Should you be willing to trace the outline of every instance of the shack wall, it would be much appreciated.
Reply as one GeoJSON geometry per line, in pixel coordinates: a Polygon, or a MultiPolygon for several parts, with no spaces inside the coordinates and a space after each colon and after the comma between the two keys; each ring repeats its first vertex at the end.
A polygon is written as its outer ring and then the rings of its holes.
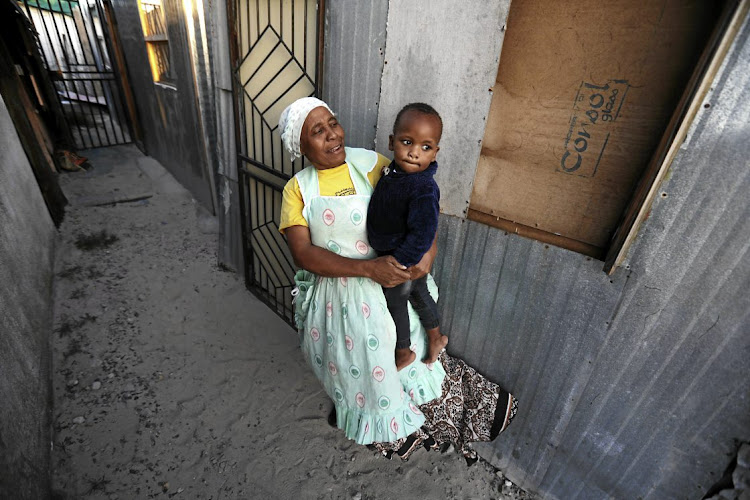
{"type": "MultiPolygon", "coordinates": [[[[478,0],[463,1],[460,8],[448,0],[431,1],[428,9],[423,2],[389,2],[386,50],[381,86],[376,145],[380,153],[387,153],[388,139],[397,112],[409,102],[424,102],[434,105],[442,117],[444,126],[438,159],[439,167],[436,177],[441,189],[440,209],[442,213],[464,217],[468,208],[477,164],[492,96],[491,89],[495,82],[510,0],[489,3],[478,0]]],[[[362,106],[360,102],[352,102],[353,107],[362,106]]]]}
{"type": "MultiPolygon", "coordinates": [[[[200,51],[206,52],[203,46],[200,27],[203,23],[194,9],[186,13],[182,2],[177,0],[164,0],[171,64],[174,77],[174,85],[166,85],[153,82],[137,2],[129,0],[112,0],[131,85],[143,134],[143,141],[147,154],[155,158],[163,165],[209,210],[214,211],[214,198],[211,171],[216,159],[207,157],[206,148],[212,136],[204,133],[196,91],[196,78],[193,72],[193,59],[200,61],[200,51]],[[194,37],[198,42],[192,54],[188,30],[188,21],[194,37]]],[[[209,69],[198,64],[199,76],[209,69]]],[[[210,89],[205,91],[202,87],[201,92],[205,98],[210,89]]]]}
{"type": "Polygon", "coordinates": [[[52,325],[52,284],[55,229],[5,103],[0,97],[0,187],[0,281],[4,290],[0,297],[0,431],[0,498],[47,498],[50,486],[50,413],[51,401],[50,372],[50,337],[52,325]]]}
{"type": "MultiPolygon", "coordinates": [[[[603,273],[601,261],[462,219],[461,194],[470,189],[481,144],[485,100],[477,92],[488,75],[493,78],[498,65],[486,53],[501,42],[489,40],[508,5],[488,14],[486,6],[472,1],[451,19],[451,30],[427,13],[427,20],[415,30],[409,4],[390,2],[387,47],[377,134],[379,146],[388,135],[397,102],[419,99],[438,103],[446,126],[439,156],[444,176],[438,178],[444,193],[439,233],[439,255],[433,271],[440,287],[443,325],[450,338],[449,350],[520,397],[520,413],[511,427],[492,444],[477,446],[482,456],[501,468],[519,486],[556,498],[698,498],[720,477],[739,441],[750,439],[750,381],[746,374],[749,340],[750,230],[750,170],[746,167],[750,151],[750,28],[745,20],[706,101],[679,153],[625,264],[611,277],[603,273]],[[411,87],[407,77],[416,70],[426,70],[431,83],[411,87]],[[455,36],[467,42],[444,45],[455,36]],[[456,68],[469,60],[472,68],[456,68]]],[[[430,7],[432,13],[456,10],[447,0],[430,7]]]]}
{"type": "Polygon", "coordinates": [[[381,75],[384,65],[388,3],[376,0],[369,0],[352,3],[340,2],[326,2],[324,74],[322,97],[336,113],[346,132],[346,144],[351,147],[360,147],[374,149],[379,108],[381,75]]]}

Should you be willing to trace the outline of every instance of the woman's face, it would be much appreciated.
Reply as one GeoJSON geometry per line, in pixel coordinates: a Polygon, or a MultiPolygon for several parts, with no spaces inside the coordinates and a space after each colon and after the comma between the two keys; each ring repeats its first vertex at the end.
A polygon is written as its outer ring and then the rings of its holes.
{"type": "Polygon", "coordinates": [[[303,125],[300,136],[300,149],[303,155],[318,169],[326,169],[336,167],[345,163],[346,154],[344,148],[344,141],[345,133],[335,117],[324,107],[318,107],[310,111],[303,125]]]}

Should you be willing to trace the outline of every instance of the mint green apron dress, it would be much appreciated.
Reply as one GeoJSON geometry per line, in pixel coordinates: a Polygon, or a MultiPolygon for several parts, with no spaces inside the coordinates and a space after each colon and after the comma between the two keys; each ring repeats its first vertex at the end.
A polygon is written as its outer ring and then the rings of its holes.
{"type": "MultiPolygon", "coordinates": [[[[394,441],[410,435],[426,421],[417,406],[439,397],[445,372],[441,363],[427,364],[421,362],[426,350],[426,335],[415,312],[410,310],[412,348],[417,354],[417,361],[398,372],[395,365],[395,326],[387,308],[381,286],[367,278],[324,278],[300,269],[296,275],[295,319],[299,331],[302,350],[316,375],[335,404],[338,427],[359,444],[394,441]]],[[[347,166],[357,194],[348,196],[320,196],[317,172],[311,165],[296,175],[304,203],[303,214],[309,226],[312,243],[344,257],[356,259],[371,259],[377,256],[368,243],[366,227],[367,206],[373,189],[366,176],[378,160],[375,152],[362,149],[346,148],[347,166]]],[[[436,288],[430,276],[429,283],[431,293],[436,294],[436,288]]]]}

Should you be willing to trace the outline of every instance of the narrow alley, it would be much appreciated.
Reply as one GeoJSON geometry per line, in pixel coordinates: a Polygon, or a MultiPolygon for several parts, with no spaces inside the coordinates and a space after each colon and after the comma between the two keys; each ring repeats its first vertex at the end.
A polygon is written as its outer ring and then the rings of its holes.
{"type": "Polygon", "coordinates": [[[331,405],[301,356],[294,330],[246,290],[240,275],[220,269],[216,256],[216,222],[162,166],[130,145],[86,151],[93,169],[61,176],[61,184],[71,203],[59,235],[55,278],[53,487],[59,498],[124,499],[172,497],[193,499],[304,498],[530,498],[483,460],[468,469],[460,454],[420,451],[407,463],[389,461],[352,442],[325,422],[331,405]]]}

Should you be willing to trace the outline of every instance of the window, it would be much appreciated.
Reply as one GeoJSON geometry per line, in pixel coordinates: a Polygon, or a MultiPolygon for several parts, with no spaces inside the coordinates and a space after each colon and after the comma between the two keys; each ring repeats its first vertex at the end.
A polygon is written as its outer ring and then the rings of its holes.
{"type": "Polygon", "coordinates": [[[140,13],[145,42],[146,41],[148,56],[154,82],[170,84],[174,84],[174,78],[171,67],[169,43],[167,32],[167,27],[162,0],[139,0],[140,13]]]}
{"type": "Polygon", "coordinates": [[[625,6],[593,0],[583,0],[575,5],[547,0],[529,0],[512,4],[468,214],[468,218],[603,260],[607,272],[616,266],[637,228],[636,214],[641,218],[651,202],[647,195],[666,170],[666,152],[676,141],[690,115],[685,111],[699,98],[708,65],[718,58],[717,44],[726,34],[734,5],[731,1],[661,2],[634,0],[625,6]]]}

